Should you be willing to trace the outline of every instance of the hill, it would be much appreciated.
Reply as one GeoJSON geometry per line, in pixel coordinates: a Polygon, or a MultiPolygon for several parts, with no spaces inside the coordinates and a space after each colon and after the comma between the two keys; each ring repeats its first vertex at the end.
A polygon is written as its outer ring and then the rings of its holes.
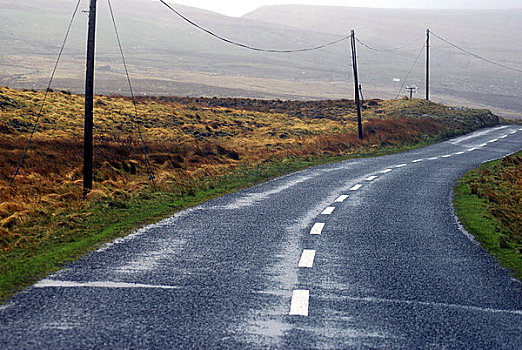
{"type": "MultiPolygon", "coordinates": [[[[158,2],[134,0],[113,0],[116,17],[136,91],[143,95],[161,95],[237,97],[294,99],[353,98],[353,92],[348,41],[318,51],[289,54],[266,53],[249,51],[221,42],[186,23],[158,2]]],[[[235,18],[176,4],[176,9],[203,26],[230,39],[261,48],[286,49],[309,47],[339,39],[354,29],[359,39],[371,46],[384,49],[403,47],[401,51],[387,52],[372,51],[359,44],[360,72],[365,98],[394,98],[401,85],[393,79],[404,79],[420,49],[424,44],[426,28],[470,50],[493,60],[522,69],[522,50],[517,43],[522,24],[518,20],[522,15],[522,10],[468,11],[456,10],[404,10],[298,6],[266,6],[241,18],[235,18]]],[[[64,0],[47,1],[41,0],[0,0],[0,44],[3,48],[0,54],[0,84],[22,88],[45,88],[74,5],[64,0]]],[[[488,108],[504,116],[520,115],[522,108],[522,74],[504,70],[468,56],[433,37],[432,44],[432,92],[434,101],[488,108]]],[[[126,93],[125,79],[106,3],[99,1],[96,88],[99,93],[126,93]]],[[[83,88],[85,38],[87,15],[78,13],[54,84],[55,88],[81,92],[83,88]]],[[[409,85],[425,86],[422,55],[408,81],[409,85]]],[[[88,9],[84,3],[80,10],[88,9]]]]}

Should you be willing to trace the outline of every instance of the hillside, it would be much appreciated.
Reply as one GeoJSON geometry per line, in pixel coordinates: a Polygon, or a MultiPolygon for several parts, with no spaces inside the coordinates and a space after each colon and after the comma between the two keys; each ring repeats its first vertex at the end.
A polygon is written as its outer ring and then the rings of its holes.
{"type": "MultiPolygon", "coordinates": [[[[289,54],[264,53],[244,50],[219,41],[189,25],[158,2],[134,0],[113,0],[116,17],[136,91],[143,95],[169,95],[301,99],[336,99],[353,97],[352,74],[349,59],[349,42],[343,42],[319,51],[289,54]]],[[[455,10],[405,10],[296,6],[267,6],[238,19],[207,11],[176,5],[181,12],[206,28],[233,40],[263,48],[283,49],[309,47],[338,39],[354,28],[359,39],[371,46],[387,49],[403,47],[399,52],[372,52],[359,44],[360,76],[366,98],[394,98],[400,86],[394,79],[403,79],[424,43],[426,28],[478,54],[514,67],[522,68],[522,50],[518,44],[521,25],[522,10],[469,11],[455,10]]],[[[0,54],[0,84],[21,88],[45,88],[74,5],[66,0],[47,1],[41,0],[0,0],[0,44],[3,48],[0,54]]],[[[434,38],[432,42],[432,96],[434,101],[487,108],[505,116],[518,116],[522,110],[522,73],[507,71],[472,58],[434,38]]],[[[96,88],[99,93],[127,93],[122,66],[106,3],[99,1],[96,88]]],[[[54,83],[55,88],[81,92],[83,88],[85,38],[87,15],[79,12],[54,83]]],[[[422,95],[424,83],[424,59],[422,55],[413,70],[408,85],[418,85],[422,95]]],[[[87,10],[84,3],[80,10],[87,10]]]]}

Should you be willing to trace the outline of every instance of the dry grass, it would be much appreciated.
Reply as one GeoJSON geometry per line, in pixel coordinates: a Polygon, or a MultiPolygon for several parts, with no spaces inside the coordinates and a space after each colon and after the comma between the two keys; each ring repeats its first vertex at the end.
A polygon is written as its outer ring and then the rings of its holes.
{"type": "MultiPolygon", "coordinates": [[[[457,111],[421,100],[370,101],[363,114],[366,138],[362,141],[357,138],[353,102],[344,100],[307,102],[230,99],[147,98],[138,101],[139,116],[151,163],[156,176],[156,190],[185,194],[203,180],[209,181],[240,166],[257,164],[285,158],[314,158],[353,155],[423,142],[498,123],[498,118],[485,111],[457,111]]],[[[76,224],[91,215],[90,206],[93,202],[115,203],[140,193],[149,188],[132,104],[129,99],[119,96],[98,96],[95,100],[95,188],[85,201],[82,197],[82,163],[83,97],[65,92],[51,92],[30,150],[20,173],[12,187],[7,186],[22,155],[44,94],[42,91],[21,91],[0,86],[0,248],[5,255],[14,250],[37,250],[49,240],[60,241],[56,234],[64,227],[69,227],[71,236],[75,232],[76,224]]]]}

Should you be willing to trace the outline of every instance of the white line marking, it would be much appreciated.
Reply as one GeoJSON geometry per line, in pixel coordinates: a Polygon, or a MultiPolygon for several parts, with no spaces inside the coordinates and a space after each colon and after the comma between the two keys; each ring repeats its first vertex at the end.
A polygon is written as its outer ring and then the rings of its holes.
{"type": "Polygon", "coordinates": [[[515,130],[510,133],[510,134],[514,134],[518,131],[515,130]]]}
{"type": "Polygon", "coordinates": [[[460,155],[466,153],[463,151],[458,152],[454,153],[454,155],[460,155]]]}
{"type": "Polygon", "coordinates": [[[367,178],[366,177],[365,181],[372,181],[378,177],[376,176],[371,176],[367,178]]]}
{"type": "Polygon", "coordinates": [[[422,161],[425,159],[415,159],[417,160],[413,160],[412,163],[417,163],[422,161]]]}
{"type": "Polygon", "coordinates": [[[311,268],[313,267],[313,264],[316,252],[315,250],[305,249],[302,253],[298,266],[298,267],[311,268]]]}
{"type": "Polygon", "coordinates": [[[442,158],[448,158],[452,156],[453,155],[443,155],[442,158]]]}
{"type": "Polygon", "coordinates": [[[479,145],[479,147],[483,147],[488,146],[486,145],[490,142],[486,142],[486,143],[479,145]]]}
{"type": "Polygon", "coordinates": [[[435,160],[439,159],[439,156],[435,156],[437,157],[432,157],[428,159],[430,160],[435,160]]]}
{"type": "Polygon", "coordinates": [[[362,187],[362,186],[361,184],[358,184],[354,185],[351,189],[350,187],[350,191],[356,191],[362,187]]]}
{"type": "Polygon", "coordinates": [[[379,303],[406,304],[407,305],[419,305],[431,307],[444,307],[449,308],[462,309],[466,311],[482,312],[497,313],[502,313],[518,315],[522,315],[522,310],[513,310],[497,309],[474,306],[454,304],[445,303],[429,302],[410,300],[390,299],[370,297],[359,297],[341,296],[340,299],[345,299],[355,301],[361,301],[366,303],[370,302],[379,303]]]}
{"type": "Polygon", "coordinates": [[[310,232],[311,235],[319,235],[321,234],[323,229],[325,225],[325,223],[315,223],[312,228],[310,232]]]}
{"type": "Polygon", "coordinates": [[[342,195],[338,197],[335,201],[335,202],[340,203],[344,202],[344,199],[345,201],[348,197],[348,195],[342,195]]]}
{"type": "Polygon", "coordinates": [[[473,148],[471,148],[467,151],[473,151],[479,149],[475,147],[473,148]]]}
{"type": "Polygon", "coordinates": [[[386,169],[380,172],[382,173],[385,174],[383,173],[388,173],[392,171],[392,169],[386,169]]]}
{"type": "Polygon", "coordinates": [[[509,137],[507,136],[509,135],[504,135],[499,138],[503,139],[509,137]]]}
{"type": "Polygon", "coordinates": [[[289,315],[308,316],[309,293],[309,290],[294,290],[292,296],[291,305],[289,315]]]}
{"type": "Polygon", "coordinates": [[[398,164],[400,165],[396,165],[395,168],[399,168],[407,166],[407,164],[398,164]]]}
{"type": "Polygon", "coordinates": [[[332,214],[335,209],[335,207],[327,207],[326,210],[325,208],[321,214],[324,215],[328,215],[332,214]]]}
{"type": "Polygon", "coordinates": [[[155,285],[141,284],[135,283],[113,282],[106,281],[94,282],[85,282],[63,281],[47,279],[44,279],[34,285],[34,287],[39,288],[55,287],[68,288],[88,287],[105,288],[139,288],[162,289],[179,289],[179,287],[173,286],[155,285]]]}

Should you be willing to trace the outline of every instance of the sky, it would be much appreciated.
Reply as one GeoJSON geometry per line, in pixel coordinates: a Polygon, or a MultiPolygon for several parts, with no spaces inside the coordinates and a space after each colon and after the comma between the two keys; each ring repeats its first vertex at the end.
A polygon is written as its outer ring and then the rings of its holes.
{"type": "Polygon", "coordinates": [[[443,8],[452,9],[491,9],[522,8],[522,0],[167,0],[167,2],[180,4],[209,10],[230,16],[234,16],[239,17],[264,5],[299,4],[362,7],[391,8],[416,8],[439,9],[443,8]]]}

